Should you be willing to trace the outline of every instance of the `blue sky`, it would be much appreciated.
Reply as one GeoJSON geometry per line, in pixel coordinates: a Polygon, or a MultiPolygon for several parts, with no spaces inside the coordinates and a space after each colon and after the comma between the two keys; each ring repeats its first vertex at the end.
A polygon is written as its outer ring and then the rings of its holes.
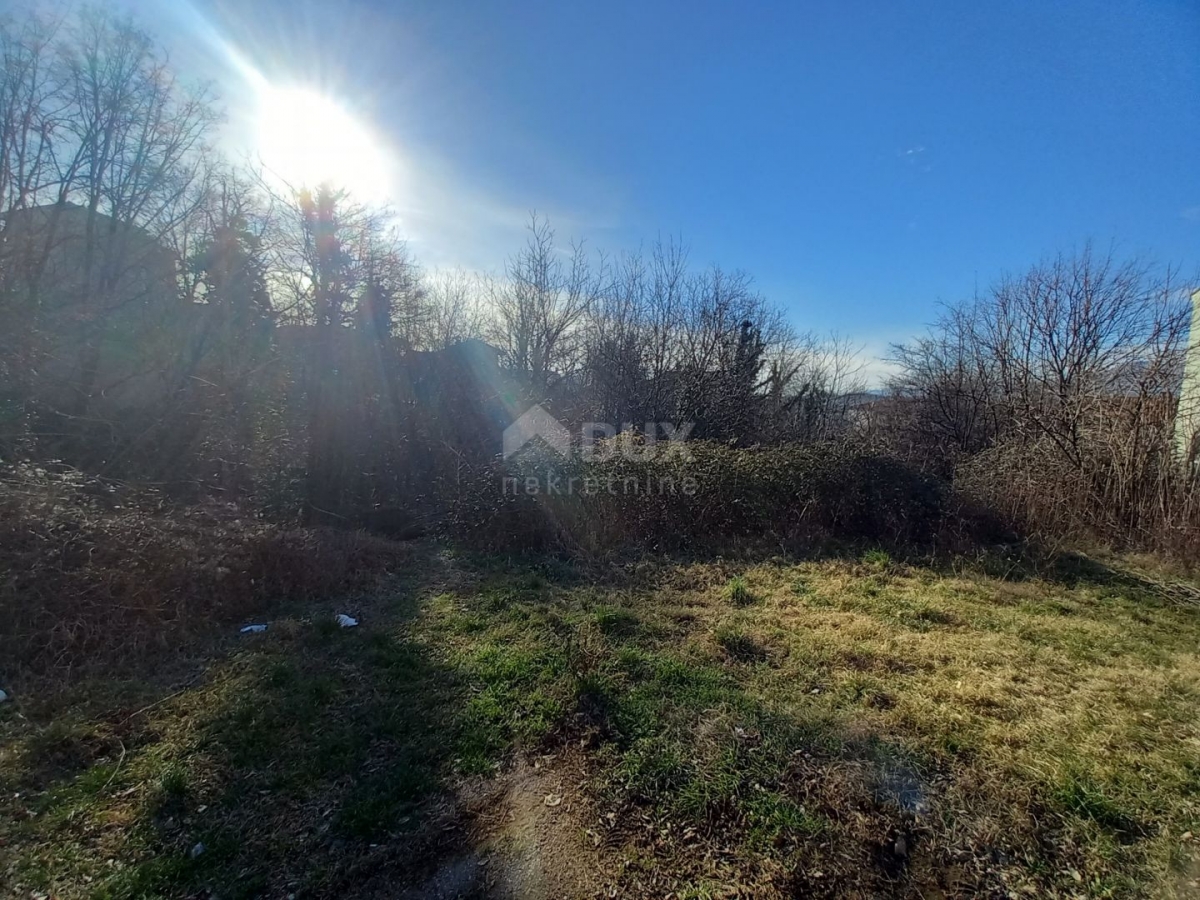
{"type": "Polygon", "coordinates": [[[188,73],[216,79],[231,110],[231,143],[240,141],[245,89],[218,48],[235,49],[272,81],[309,84],[335,96],[377,132],[395,163],[394,201],[417,256],[426,265],[495,269],[519,242],[529,209],[547,213],[561,232],[615,252],[670,233],[686,239],[694,263],[746,269],[800,328],[851,335],[875,355],[932,319],[938,302],[962,298],[1003,273],[1091,240],[1193,270],[1200,264],[1200,3],[1195,0],[1076,0],[787,3],[647,2],[395,2],[127,0],[188,73]]]}

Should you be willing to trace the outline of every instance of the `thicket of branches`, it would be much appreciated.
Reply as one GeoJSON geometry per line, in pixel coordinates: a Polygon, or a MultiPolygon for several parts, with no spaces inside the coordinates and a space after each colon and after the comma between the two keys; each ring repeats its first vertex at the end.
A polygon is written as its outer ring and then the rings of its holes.
{"type": "Polygon", "coordinates": [[[1059,256],[1040,263],[1021,276],[1002,278],[984,295],[948,309],[922,339],[893,348],[900,371],[892,384],[894,399],[887,435],[895,450],[928,466],[955,473],[958,486],[1028,530],[1054,540],[1095,535],[1119,543],[1194,550],[1200,535],[1200,495],[1197,491],[1194,454],[1175,432],[1191,311],[1184,283],[1170,270],[1162,272],[1138,260],[1122,261],[1088,247],[1074,256],[1059,256]]]}
{"type": "MultiPolygon", "coordinates": [[[[948,481],[1021,527],[1055,538],[1087,530],[1116,541],[1175,547],[1196,539],[1196,483],[1172,457],[1172,428],[1187,337],[1187,303],[1176,276],[1093,253],[1051,260],[946,313],[925,336],[894,351],[899,373],[888,397],[866,396],[853,346],[797,332],[745,273],[691,264],[685,245],[670,239],[615,257],[558,241],[548,221],[531,216],[527,239],[498,274],[421,271],[385,210],[362,205],[329,185],[294,189],[252,166],[235,165],[213,149],[221,111],[209,91],[178,82],[152,39],[128,21],[96,9],[55,19],[34,14],[0,19],[0,450],[5,459],[53,459],[106,477],[151,482],[194,496],[218,495],[278,515],[361,524],[388,507],[431,511],[491,465],[502,426],[536,402],[570,425],[603,421],[628,432],[663,422],[726,448],[819,443],[886,455],[948,481]]],[[[776,525],[788,516],[786,504],[769,515],[776,525]]]]}

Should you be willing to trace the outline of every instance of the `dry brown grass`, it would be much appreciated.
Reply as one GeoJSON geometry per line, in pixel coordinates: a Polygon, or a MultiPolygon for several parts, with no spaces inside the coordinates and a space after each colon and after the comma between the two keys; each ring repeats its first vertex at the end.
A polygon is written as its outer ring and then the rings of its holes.
{"type": "Polygon", "coordinates": [[[175,506],[153,492],[121,487],[71,473],[53,474],[29,467],[5,472],[0,480],[0,622],[0,654],[13,678],[33,672],[66,674],[81,668],[108,670],[122,661],[147,662],[201,634],[259,615],[282,601],[302,601],[370,586],[382,573],[401,564],[403,557],[396,544],[359,533],[291,530],[254,519],[232,505],[175,506]]]}
{"type": "MultiPolygon", "coordinates": [[[[860,734],[895,738],[951,775],[939,788],[941,809],[958,811],[938,842],[963,848],[1033,846],[1053,833],[1062,874],[1083,879],[1097,896],[1116,890],[1132,870],[1150,878],[1156,894],[1188,896],[1195,862],[1186,834],[1195,834],[1200,811],[1200,719],[1200,608],[1100,585],[1002,581],[975,574],[946,577],[901,565],[876,566],[830,561],[788,565],[751,566],[740,575],[763,602],[746,608],[731,607],[716,588],[730,568],[702,565],[671,573],[669,584],[687,586],[691,609],[710,635],[733,631],[764,650],[749,680],[752,692],[783,714],[806,718],[823,715],[860,734]]],[[[1056,880],[1034,881],[1014,868],[1010,877],[1037,894],[1056,880]]]]}

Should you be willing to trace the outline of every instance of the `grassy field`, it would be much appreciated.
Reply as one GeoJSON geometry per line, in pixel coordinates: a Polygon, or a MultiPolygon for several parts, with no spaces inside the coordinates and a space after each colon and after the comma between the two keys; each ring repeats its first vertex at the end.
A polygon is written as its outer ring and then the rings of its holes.
{"type": "Polygon", "coordinates": [[[433,544],[414,546],[409,564],[379,591],[308,607],[278,609],[264,635],[226,634],[55,684],[17,677],[13,700],[0,707],[0,895],[29,897],[441,897],[1200,896],[1200,607],[1179,589],[1080,560],[1045,577],[1023,579],[900,564],[878,550],[856,558],[699,563],[653,560],[596,570],[559,562],[463,557],[433,544]],[[335,612],[358,614],[359,628],[337,628],[335,612]]]}

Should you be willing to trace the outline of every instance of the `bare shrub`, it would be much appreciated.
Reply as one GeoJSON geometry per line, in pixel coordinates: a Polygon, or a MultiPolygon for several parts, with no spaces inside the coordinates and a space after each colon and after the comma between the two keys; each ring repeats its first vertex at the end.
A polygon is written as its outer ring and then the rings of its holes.
{"type": "Polygon", "coordinates": [[[1181,282],[1172,271],[1159,272],[1139,260],[1122,262],[1087,248],[1073,257],[1060,256],[997,283],[986,295],[947,311],[926,337],[894,351],[902,372],[893,382],[901,447],[924,466],[957,471],[957,487],[1033,535],[1057,541],[1087,537],[1115,544],[1178,550],[1199,540],[1198,484],[1175,459],[1172,431],[1187,344],[1189,305],[1181,282]]]}

